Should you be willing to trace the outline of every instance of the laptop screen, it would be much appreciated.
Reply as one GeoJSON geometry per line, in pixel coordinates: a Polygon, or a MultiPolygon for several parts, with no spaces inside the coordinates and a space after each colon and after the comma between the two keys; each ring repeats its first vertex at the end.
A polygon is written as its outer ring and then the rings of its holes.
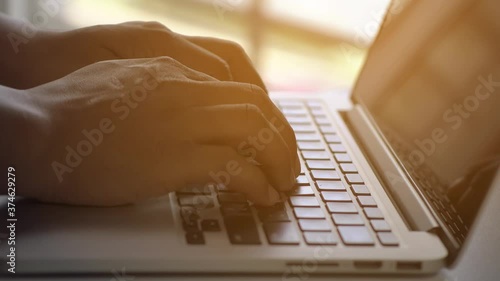
{"type": "MultiPolygon", "coordinates": [[[[399,15],[391,14],[391,8],[370,52],[354,92],[354,99],[363,106],[409,175],[414,178],[421,189],[432,188],[433,192],[446,194],[465,221],[470,226],[478,206],[487,189],[489,176],[488,169],[498,163],[500,152],[500,19],[500,2],[496,0],[470,0],[450,1],[420,0],[411,2],[399,15]]],[[[397,5],[399,1],[393,1],[392,6],[397,5]]]]}

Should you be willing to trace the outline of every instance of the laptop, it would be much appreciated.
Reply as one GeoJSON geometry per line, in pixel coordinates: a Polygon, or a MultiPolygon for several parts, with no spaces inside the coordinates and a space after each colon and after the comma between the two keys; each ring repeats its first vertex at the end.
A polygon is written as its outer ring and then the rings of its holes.
{"type": "MultiPolygon", "coordinates": [[[[395,0],[390,5],[378,35],[369,52],[350,99],[341,108],[335,93],[271,93],[272,98],[291,124],[296,134],[302,171],[292,192],[282,195],[283,202],[270,207],[259,207],[248,202],[242,194],[229,191],[220,183],[195,183],[169,195],[138,204],[111,208],[97,208],[43,204],[28,200],[16,199],[15,255],[13,259],[8,238],[11,232],[4,234],[0,244],[2,275],[13,265],[17,274],[124,274],[128,276],[144,273],[275,273],[287,279],[325,273],[368,274],[426,274],[436,272],[453,261],[466,241],[476,214],[491,184],[492,173],[500,153],[500,98],[498,94],[500,83],[500,19],[500,3],[493,0],[423,0],[406,2],[395,0]]],[[[1,215],[6,217],[8,205],[4,198],[1,215]]]]}

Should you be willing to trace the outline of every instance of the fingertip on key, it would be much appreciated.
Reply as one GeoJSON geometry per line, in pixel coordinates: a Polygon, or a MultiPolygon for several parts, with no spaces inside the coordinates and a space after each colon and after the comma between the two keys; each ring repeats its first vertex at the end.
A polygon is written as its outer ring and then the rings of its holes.
{"type": "Polygon", "coordinates": [[[281,200],[280,196],[278,192],[275,188],[270,185],[268,185],[268,189],[269,205],[273,205],[281,201],[281,200]]]}

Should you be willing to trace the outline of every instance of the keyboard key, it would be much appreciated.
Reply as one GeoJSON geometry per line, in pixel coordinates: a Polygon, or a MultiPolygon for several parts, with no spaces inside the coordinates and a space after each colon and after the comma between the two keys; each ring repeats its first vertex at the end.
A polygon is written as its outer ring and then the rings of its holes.
{"type": "Polygon", "coordinates": [[[358,171],[355,165],[351,163],[344,163],[340,164],[340,166],[341,170],[345,173],[354,173],[358,172],[358,171]]]}
{"type": "Polygon", "coordinates": [[[319,125],[331,125],[332,122],[325,116],[317,116],[314,118],[316,123],[319,125]]]}
{"type": "Polygon", "coordinates": [[[300,219],[312,219],[316,218],[318,219],[325,218],[325,215],[322,209],[318,207],[319,208],[302,207],[298,207],[293,209],[296,217],[300,219]]]}
{"type": "Polygon", "coordinates": [[[210,185],[198,184],[189,184],[189,185],[182,189],[177,191],[176,193],[179,194],[192,194],[203,195],[207,195],[211,194],[211,190],[210,185]]]}
{"type": "Polygon", "coordinates": [[[244,195],[240,193],[219,193],[218,195],[218,199],[221,204],[222,205],[226,203],[231,203],[235,202],[242,203],[246,203],[247,201],[244,195]]]}
{"type": "Polygon", "coordinates": [[[352,161],[350,157],[347,153],[334,153],[334,156],[337,162],[342,163],[348,163],[352,162],[352,161]]]}
{"type": "Polygon", "coordinates": [[[246,203],[228,203],[221,206],[221,211],[223,216],[243,215],[250,215],[251,213],[249,205],[246,203]]]}
{"type": "Polygon", "coordinates": [[[377,235],[382,245],[387,246],[398,246],[399,244],[397,237],[391,232],[378,232],[377,235]]]}
{"type": "Polygon", "coordinates": [[[346,148],[341,144],[332,143],[334,144],[329,144],[330,150],[335,153],[341,153],[346,152],[346,148]]]}
{"type": "Polygon", "coordinates": [[[315,182],[319,190],[324,190],[322,191],[328,190],[334,190],[339,191],[346,190],[346,189],[342,181],[338,180],[332,180],[328,181],[324,180],[319,180],[315,182]]]}
{"type": "Polygon", "coordinates": [[[338,240],[334,234],[330,232],[304,232],[304,237],[307,244],[312,245],[336,245],[338,242],[338,240]]]}
{"type": "Polygon", "coordinates": [[[299,107],[295,107],[295,106],[293,107],[286,107],[282,109],[282,113],[286,116],[301,116],[307,114],[307,110],[305,108],[299,107]]]}
{"type": "Polygon", "coordinates": [[[391,229],[389,225],[385,220],[381,219],[375,219],[370,221],[371,224],[373,229],[377,232],[379,232],[390,231],[391,229]]]}
{"type": "Polygon", "coordinates": [[[310,185],[308,178],[304,175],[299,175],[296,180],[297,185],[310,185]]]}
{"type": "Polygon", "coordinates": [[[325,116],[326,114],[326,113],[323,108],[312,108],[311,110],[311,114],[316,117],[321,116],[325,116]]]}
{"type": "Polygon", "coordinates": [[[284,99],[282,100],[278,100],[277,103],[278,104],[282,107],[297,107],[302,108],[303,106],[303,102],[298,100],[288,100],[284,99]]]}
{"type": "Polygon", "coordinates": [[[315,142],[310,142],[298,141],[297,144],[299,149],[302,150],[323,150],[325,149],[324,145],[320,142],[319,141],[315,142]]]}
{"type": "Polygon", "coordinates": [[[306,196],[310,195],[310,196],[314,195],[314,192],[310,185],[306,186],[298,186],[289,194],[292,195],[302,195],[306,196]]]}
{"type": "Polygon", "coordinates": [[[313,196],[290,196],[290,204],[295,207],[318,207],[320,206],[318,200],[313,196]]]}
{"type": "Polygon", "coordinates": [[[330,213],[358,213],[358,211],[356,207],[353,203],[347,202],[327,202],[327,207],[330,213]]]}
{"type": "Polygon", "coordinates": [[[366,185],[358,184],[354,184],[351,186],[353,191],[356,195],[370,195],[370,192],[367,186],[366,185]]]}
{"type": "Polygon", "coordinates": [[[247,215],[243,216],[228,216],[224,217],[224,221],[229,239],[232,244],[261,244],[257,227],[256,223],[251,215],[247,215]]]}
{"type": "Polygon", "coordinates": [[[263,222],[282,221],[289,221],[289,217],[288,217],[284,203],[279,203],[272,206],[260,206],[256,207],[258,212],[259,219],[263,222]]]}
{"type": "Polygon", "coordinates": [[[362,178],[359,174],[355,173],[357,174],[345,174],[346,180],[347,178],[348,183],[353,184],[360,184],[364,183],[363,179],[362,178]]]}
{"type": "Polygon", "coordinates": [[[188,244],[197,245],[205,244],[205,241],[203,233],[199,231],[195,231],[197,232],[187,232],[185,235],[186,241],[188,244]]]}
{"type": "Polygon", "coordinates": [[[335,169],[335,167],[332,161],[328,160],[306,160],[306,165],[311,169],[335,169]]]}
{"type": "Polygon", "coordinates": [[[264,231],[268,240],[269,244],[290,245],[298,245],[300,242],[300,240],[296,230],[291,222],[268,222],[263,224],[264,231]]]}
{"type": "Polygon", "coordinates": [[[343,241],[347,245],[359,246],[362,245],[374,245],[374,241],[371,235],[369,229],[364,226],[338,226],[338,230],[343,241]]]}
{"type": "Polygon", "coordinates": [[[291,126],[294,132],[297,133],[315,133],[316,131],[314,127],[310,125],[294,125],[292,124],[291,126]]]}
{"type": "Polygon", "coordinates": [[[308,107],[313,109],[322,108],[322,104],[324,104],[320,101],[313,100],[311,101],[312,100],[306,102],[306,103],[308,107]]]}
{"type": "Polygon", "coordinates": [[[331,226],[329,222],[327,220],[323,219],[299,219],[298,221],[300,227],[302,231],[331,231],[331,226]]]}
{"type": "Polygon", "coordinates": [[[309,160],[329,160],[330,158],[330,156],[328,152],[324,151],[302,151],[302,156],[303,154],[304,159],[309,160]]]}
{"type": "Polygon", "coordinates": [[[336,134],[324,134],[324,137],[327,143],[336,143],[340,144],[341,142],[341,141],[340,137],[336,134]]]}
{"type": "Polygon", "coordinates": [[[336,180],[340,179],[340,177],[338,173],[334,170],[311,170],[312,177],[316,180],[326,179],[329,180],[336,180]]]}
{"type": "Polygon", "coordinates": [[[333,220],[336,225],[364,225],[364,221],[360,215],[358,214],[337,214],[333,213],[332,216],[333,220]]]}
{"type": "Polygon", "coordinates": [[[198,220],[200,217],[197,209],[191,206],[184,206],[180,207],[180,213],[182,220],[187,222],[194,221],[198,220]]]}
{"type": "Polygon", "coordinates": [[[380,219],[384,218],[384,217],[380,209],[376,207],[368,207],[363,209],[366,215],[369,219],[380,219]]]}
{"type": "Polygon", "coordinates": [[[373,197],[371,196],[358,196],[358,201],[361,206],[366,207],[376,207],[377,205],[373,197]]]}
{"type": "Polygon", "coordinates": [[[322,190],[321,195],[324,201],[328,201],[345,202],[351,202],[351,198],[349,194],[347,192],[337,191],[323,191],[322,190]]]}
{"type": "Polygon", "coordinates": [[[293,125],[311,125],[311,123],[310,119],[304,116],[305,117],[297,116],[289,116],[286,118],[289,123],[293,125]]]}
{"type": "Polygon", "coordinates": [[[183,196],[178,196],[179,204],[182,206],[194,206],[197,208],[210,208],[214,206],[214,204],[213,200],[211,196],[203,195],[181,195],[183,196]]]}
{"type": "Polygon", "coordinates": [[[297,133],[295,134],[297,142],[298,141],[311,141],[309,142],[315,141],[319,141],[321,138],[318,134],[314,133],[297,133]]]}
{"type": "Polygon", "coordinates": [[[198,225],[198,221],[197,220],[193,220],[191,221],[183,221],[182,226],[183,224],[183,229],[187,232],[198,232],[200,230],[198,225]]]}
{"type": "Polygon", "coordinates": [[[320,130],[323,134],[332,133],[336,133],[336,129],[333,126],[329,125],[320,125],[320,130]]]}
{"type": "Polygon", "coordinates": [[[201,221],[201,229],[204,231],[220,231],[221,229],[220,224],[219,226],[219,221],[215,219],[205,219],[201,221]]]}

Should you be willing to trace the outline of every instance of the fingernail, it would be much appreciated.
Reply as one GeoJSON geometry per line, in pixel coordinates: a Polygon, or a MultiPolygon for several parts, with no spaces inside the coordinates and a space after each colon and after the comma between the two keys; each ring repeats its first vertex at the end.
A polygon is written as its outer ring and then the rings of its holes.
{"type": "Polygon", "coordinates": [[[246,159],[248,160],[247,161],[251,164],[255,165],[256,166],[264,166],[253,158],[251,157],[250,157],[246,159]]]}
{"type": "Polygon", "coordinates": [[[271,203],[274,204],[280,202],[280,196],[278,192],[270,185],[268,185],[268,195],[271,203]]]}
{"type": "Polygon", "coordinates": [[[294,168],[292,168],[291,179],[291,186],[295,186],[297,177],[300,175],[301,169],[302,168],[299,163],[299,170],[297,170],[294,168]]]}

